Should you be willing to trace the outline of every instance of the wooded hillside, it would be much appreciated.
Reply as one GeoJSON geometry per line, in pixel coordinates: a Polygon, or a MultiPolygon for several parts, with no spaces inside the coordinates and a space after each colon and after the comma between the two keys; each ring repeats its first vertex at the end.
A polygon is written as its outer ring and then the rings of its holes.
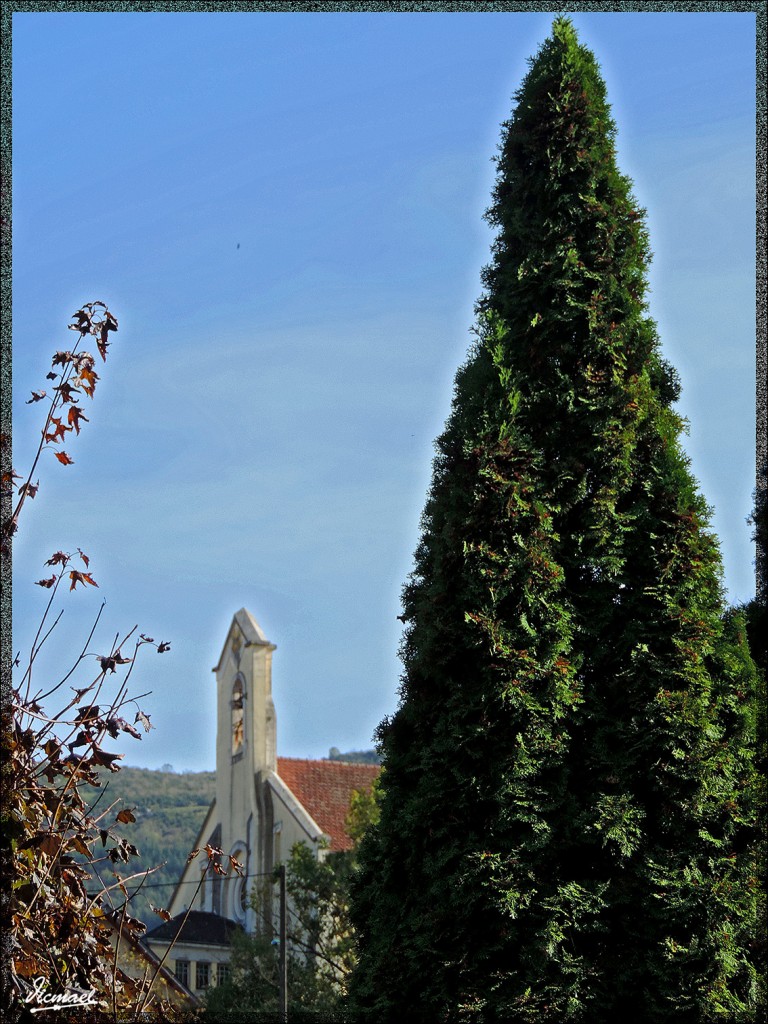
{"type": "MultiPolygon", "coordinates": [[[[162,921],[151,909],[150,902],[161,908],[167,907],[215,792],[215,772],[177,772],[125,767],[107,779],[104,791],[92,789],[93,799],[99,801],[95,808],[97,814],[115,801],[119,801],[117,809],[130,809],[137,821],[122,825],[122,835],[140,851],[140,857],[131,859],[128,864],[113,865],[109,862],[98,867],[106,881],[117,867],[122,878],[142,870],[158,867],[146,880],[134,902],[133,913],[151,929],[162,921]]],[[[132,893],[142,879],[136,879],[128,887],[132,893]]]]}

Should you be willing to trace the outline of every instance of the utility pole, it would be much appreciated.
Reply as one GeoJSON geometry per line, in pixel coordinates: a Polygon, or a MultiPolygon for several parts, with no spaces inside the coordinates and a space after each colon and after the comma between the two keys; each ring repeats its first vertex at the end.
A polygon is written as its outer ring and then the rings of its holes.
{"type": "Polygon", "coordinates": [[[288,1019],[287,952],[287,924],[286,901],[286,875],[285,864],[280,864],[279,869],[279,1003],[281,1024],[287,1024],[288,1019]]]}

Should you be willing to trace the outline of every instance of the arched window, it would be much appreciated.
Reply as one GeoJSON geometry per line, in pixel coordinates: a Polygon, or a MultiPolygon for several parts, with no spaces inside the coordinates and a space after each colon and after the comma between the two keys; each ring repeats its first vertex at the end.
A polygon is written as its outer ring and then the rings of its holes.
{"type": "Polygon", "coordinates": [[[240,866],[241,872],[236,872],[234,868],[230,868],[230,875],[228,879],[229,917],[244,924],[248,903],[247,880],[244,873],[246,858],[246,851],[239,843],[230,856],[240,866]]]}
{"type": "Polygon", "coordinates": [[[231,705],[232,727],[232,756],[234,757],[242,752],[244,743],[244,695],[242,681],[238,676],[233,687],[231,705]]]}

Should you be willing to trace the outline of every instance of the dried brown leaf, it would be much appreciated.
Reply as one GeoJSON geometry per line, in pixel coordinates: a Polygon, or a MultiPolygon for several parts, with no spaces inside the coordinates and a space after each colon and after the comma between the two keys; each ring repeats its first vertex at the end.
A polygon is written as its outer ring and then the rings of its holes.
{"type": "Polygon", "coordinates": [[[87,584],[95,587],[99,586],[89,573],[80,572],[76,570],[73,570],[68,574],[71,581],[70,591],[74,590],[77,584],[78,583],[87,584]]]}
{"type": "Polygon", "coordinates": [[[74,428],[78,435],[80,431],[80,421],[90,422],[84,414],[82,408],[72,405],[71,405],[68,411],[67,420],[69,425],[74,428]]]}

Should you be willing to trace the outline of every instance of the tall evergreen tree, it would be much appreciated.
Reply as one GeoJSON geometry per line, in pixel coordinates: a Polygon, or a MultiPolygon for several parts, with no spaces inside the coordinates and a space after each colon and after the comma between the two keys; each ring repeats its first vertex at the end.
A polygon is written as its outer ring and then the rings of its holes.
{"type": "Polygon", "coordinates": [[[378,730],[383,760],[380,823],[363,842],[354,913],[361,957],[352,982],[353,1006],[363,1019],[447,1021],[666,1021],[751,1020],[759,991],[750,952],[757,882],[754,855],[754,671],[738,616],[724,616],[720,553],[680,441],[684,425],[672,406],[679,392],[675,371],[663,361],[645,299],[649,246],[643,215],[615,161],[615,131],[598,66],[566,17],[558,17],[515,97],[516,106],[503,131],[489,221],[499,230],[478,311],[477,341],[457,376],[451,416],[440,439],[413,573],[404,590],[405,639],[399,709],[378,730]]]}

